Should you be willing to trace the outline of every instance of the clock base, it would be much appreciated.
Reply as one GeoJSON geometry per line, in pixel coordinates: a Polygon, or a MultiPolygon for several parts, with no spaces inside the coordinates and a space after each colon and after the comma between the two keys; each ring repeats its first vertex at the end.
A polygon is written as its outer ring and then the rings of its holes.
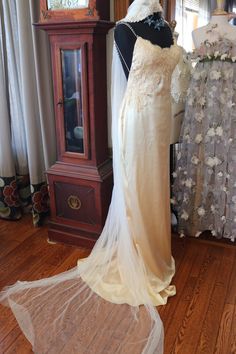
{"type": "Polygon", "coordinates": [[[99,167],[87,166],[73,166],[64,163],[58,162],[47,171],[50,194],[51,215],[49,225],[49,240],[52,241],[67,243],[82,247],[92,247],[100,235],[102,231],[106,218],[111,198],[113,181],[111,160],[109,159],[99,167]]]}

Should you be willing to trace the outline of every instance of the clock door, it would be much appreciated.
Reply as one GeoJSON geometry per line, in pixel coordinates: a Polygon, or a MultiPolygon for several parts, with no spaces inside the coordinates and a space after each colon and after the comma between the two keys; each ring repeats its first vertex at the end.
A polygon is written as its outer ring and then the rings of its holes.
{"type": "Polygon", "coordinates": [[[56,43],[54,52],[56,69],[56,78],[57,86],[55,92],[55,106],[58,130],[61,137],[58,141],[58,145],[59,159],[65,162],[69,162],[75,159],[82,159],[87,160],[90,158],[89,137],[89,113],[87,69],[87,43],[85,42],[78,43],[78,37],[75,41],[72,37],[67,43],[56,43]]]}

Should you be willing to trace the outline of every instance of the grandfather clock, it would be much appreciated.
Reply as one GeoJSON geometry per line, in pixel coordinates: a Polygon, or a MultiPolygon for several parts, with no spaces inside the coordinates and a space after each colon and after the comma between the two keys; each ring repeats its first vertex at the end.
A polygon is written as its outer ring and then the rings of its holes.
{"type": "Polygon", "coordinates": [[[49,226],[49,240],[91,247],[95,242],[102,230],[110,202],[112,187],[112,164],[108,152],[107,123],[106,44],[106,34],[113,25],[109,20],[109,0],[40,0],[40,21],[34,25],[47,32],[50,40],[54,91],[54,101],[57,139],[57,162],[47,172],[50,193],[51,215],[49,226]]]}

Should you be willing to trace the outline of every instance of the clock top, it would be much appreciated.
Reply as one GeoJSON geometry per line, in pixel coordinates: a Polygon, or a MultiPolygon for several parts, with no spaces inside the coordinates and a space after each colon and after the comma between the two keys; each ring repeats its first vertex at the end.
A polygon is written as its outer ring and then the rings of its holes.
{"type": "Polygon", "coordinates": [[[58,23],[63,22],[67,22],[83,20],[110,20],[110,0],[40,0],[40,23],[51,22],[58,23]]]}

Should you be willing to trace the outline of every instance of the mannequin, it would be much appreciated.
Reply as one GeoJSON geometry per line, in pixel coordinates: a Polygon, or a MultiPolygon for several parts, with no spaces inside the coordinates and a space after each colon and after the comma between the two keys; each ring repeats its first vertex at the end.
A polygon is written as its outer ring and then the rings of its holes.
{"type": "Polygon", "coordinates": [[[235,179],[236,173],[235,154],[236,144],[235,140],[236,132],[235,122],[236,112],[235,106],[236,98],[236,28],[228,23],[228,13],[224,11],[222,1],[218,1],[218,8],[214,11],[209,24],[194,31],[193,37],[196,48],[192,55],[192,59],[197,61],[193,71],[187,97],[184,118],[180,136],[180,144],[176,160],[176,169],[173,175],[174,180],[173,187],[173,204],[178,216],[178,230],[181,236],[188,236],[199,237],[204,231],[210,231],[215,238],[226,238],[232,241],[236,240],[236,186],[235,179]]]}
{"type": "MultiPolygon", "coordinates": [[[[121,54],[120,56],[123,68],[127,79],[128,79],[130,69],[132,61],[134,46],[136,41],[136,37],[128,27],[121,21],[117,25],[115,29],[115,41],[118,48],[121,54]],[[126,62],[127,66],[125,65],[124,61],[126,62]],[[121,57],[122,54],[123,60],[121,57]]],[[[170,47],[173,43],[173,38],[171,30],[167,22],[165,22],[165,26],[160,28],[159,30],[154,28],[153,26],[149,26],[145,21],[146,19],[138,22],[128,23],[134,30],[137,35],[142,37],[161,47],[170,47]]],[[[161,19],[161,12],[157,12],[153,15],[156,20],[161,19]]]]}
{"type": "Polygon", "coordinates": [[[201,27],[193,31],[192,35],[195,47],[198,48],[205,40],[209,40],[211,43],[219,38],[219,35],[224,37],[230,40],[235,40],[236,34],[236,27],[233,26],[229,24],[229,14],[223,10],[223,2],[222,0],[218,0],[218,8],[214,11],[210,20],[209,24],[203,27],[201,27]]]}

